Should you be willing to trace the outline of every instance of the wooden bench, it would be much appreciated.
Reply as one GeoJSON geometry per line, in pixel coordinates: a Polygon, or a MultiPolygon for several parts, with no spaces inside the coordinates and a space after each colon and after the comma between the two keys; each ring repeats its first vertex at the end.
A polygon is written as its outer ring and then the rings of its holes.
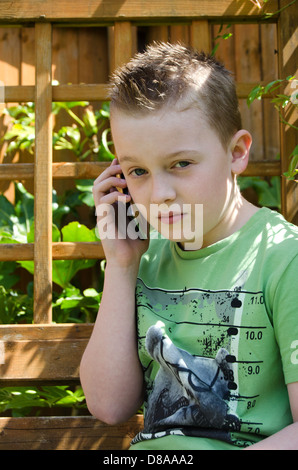
{"type": "MultiPolygon", "coordinates": [[[[74,384],[79,383],[79,366],[82,354],[87,344],[93,325],[88,324],[76,325],[78,324],[46,325],[0,325],[0,386],[8,386],[16,384],[74,384]]],[[[18,418],[4,417],[0,418],[0,450],[21,450],[25,449],[40,450],[120,450],[128,448],[133,437],[143,426],[143,415],[136,415],[127,422],[116,426],[110,426],[103,423],[91,416],[66,416],[32,417],[18,418]]]]}
{"type": "Polygon", "coordinates": [[[14,418],[0,418],[0,450],[125,450],[129,448],[130,442],[136,433],[142,428],[143,420],[143,415],[136,415],[128,421],[122,424],[115,426],[110,426],[103,423],[91,416],[71,417],[36,417],[14,418]]]}

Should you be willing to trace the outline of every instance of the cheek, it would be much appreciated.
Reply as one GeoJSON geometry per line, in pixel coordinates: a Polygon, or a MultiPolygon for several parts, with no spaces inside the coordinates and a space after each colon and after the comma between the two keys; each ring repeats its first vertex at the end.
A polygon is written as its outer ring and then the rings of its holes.
{"type": "Polygon", "coordinates": [[[147,215],[149,212],[150,206],[148,200],[148,198],[144,189],[137,189],[131,186],[130,190],[130,194],[132,198],[132,202],[138,210],[142,215],[144,217],[147,219],[147,215]]]}

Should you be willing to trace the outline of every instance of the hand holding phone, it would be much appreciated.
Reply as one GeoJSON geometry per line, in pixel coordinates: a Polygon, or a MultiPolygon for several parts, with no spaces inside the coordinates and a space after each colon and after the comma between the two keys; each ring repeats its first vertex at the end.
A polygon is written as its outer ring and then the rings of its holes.
{"type": "Polygon", "coordinates": [[[139,215],[128,214],[131,209],[130,205],[134,206],[129,193],[125,179],[117,159],[115,159],[108,168],[103,171],[94,182],[93,193],[97,217],[97,228],[107,259],[117,259],[116,263],[122,265],[126,263],[137,262],[140,256],[148,247],[147,233],[142,236],[138,235],[136,224],[139,220],[139,215]],[[120,219],[121,223],[119,226],[119,211],[124,216],[120,219]],[[113,236],[105,236],[107,232],[113,236]]]}

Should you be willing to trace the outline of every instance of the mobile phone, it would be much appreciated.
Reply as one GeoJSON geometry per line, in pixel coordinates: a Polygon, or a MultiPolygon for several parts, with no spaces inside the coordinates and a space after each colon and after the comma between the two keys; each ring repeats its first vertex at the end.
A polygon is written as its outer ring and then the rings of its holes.
{"type": "MultiPolygon", "coordinates": [[[[127,216],[129,219],[130,220],[134,220],[132,213],[130,215],[131,210],[130,209],[131,202],[127,202],[126,204],[127,216]]],[[[122,189],[123,194],[124,194],[128,195],[129,193],[128,187],[126,185],[126,187],[122,189]]],[[[120,179],[125,179],[125,178],[122,172],[120,176],[122,178],[120,179]]]]}
{"type": "MultiPolygon", "coordinates": [[[[131,202],[126,202],[126,209],[127,219],[128,217],[129,221],[133,221],[135,225],[135,230],[136,232],[140,232],[140,228],[138,223],[137,222],[137,217],[133,212],[132,207],[131,209],[131,204],[133,204],[132,200],[131,202]]],[[[122,189],[123,193],[127,195],[129,194],[129,191],[127,185],[126,187],[122,189]]],[[[126,179],[125,178],[122,172],[121,175],[120,175],[122,179],[126,179]]]]}
{"type": "MultiPolygon", "coordinates": [[[[127,195],[129,194],[128,188],[126,185],[126,187],[122,189],[123,193],[127,195]]],[[[125,179],[124,175],[122,172],[120,175],[121,179],[125,179]]]]}

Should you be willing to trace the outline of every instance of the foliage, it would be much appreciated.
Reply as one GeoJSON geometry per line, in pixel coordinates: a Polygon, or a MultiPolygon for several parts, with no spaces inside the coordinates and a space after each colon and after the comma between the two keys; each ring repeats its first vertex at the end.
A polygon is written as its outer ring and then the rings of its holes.
{"type": "MultiPolygon", "coordinates": [[[[66,112],[73,122],[72,126],[62,126],[58,131],[53,133],[53,148],[56,150],[67,150],[72,151],[78,160],[82,161],[89,157],[93,160],[107,161],[112,160],[114,156],[110,149],[112,142],[108,140],[110,130],[106,127],[109,121],[109,103],[104,103],[101,109],[94,111],[87,101],[78,101],[74,102],[52,102],[52,111],[53,115],[57,115],[62,111],[66,112]],[[84,107],[82,119],[74,112],[74,108],[78,109],[84,107]]],[[[4,113],[10,116],[12,122],[11,127],[3,137],[3,141],[9,142],[6,150],[7,154],[15,153],[17,151],[27,151],[32,154],[34,153],[35,137],[35,103],[26,103],[4,109],[4,113]]]]}
{"type": "Polygon", "coordinates": [[[0,413],[10,411],[13,417],[25,416],[32,413],[32,409],[37,408],[39,409],[38,414],[41,408],[70,408],[78,410],[86,408],[85,398],[81,387],[77,387],[74,391],[70,390],[67,386],[52,386],[30,387],[22,386],[20,387],[6,387],[0,389],[0,413]]]}
{"type": "MultiPolygon", "coordinates": [[[[287,8],[292,5],[296,2],[296,0],[292,0],[290,3],[284,6],[278,10],[272,13],[265,13],[264,18],[265,19],[269,19],[285,10],[287,8]]],[[[260,0],[262,1],[256,0],[250,0],[250,2],[257,6],[260,9],[262,9],[267,2],[269,2],[269,0],[260,0]]]]}
{"type": "Polygon", "coordinates": [[[262,0],[261,2],[258,0],[250,0],[251,2],[257,6],[259,7],[257,8],[262,8],[263,4],[267,3],[269,1],[267,0],[262,0]]]}
{"type": "MultiPolygon", "coordinates": [[[[81,270],[94,266],[97,260],[53,260],[53,281],[62,289],[53,292],[53,321],[58,323],[75,322],[95,322],[102,291],[92,288],[82,290],[73,284],[76,274],[81,270]]],[[[94,113],[91,109],[86,109],[81,120],[73,113],[73,106],[82,106],[87,103],[53,103],[53,111],[56,115],[62,108],[73,118],[75,125],[62,128],[52,136],[55,149],[60,150],[68,149],[73,151],[79,160],[85,160],[88,156],[106,161],[113,158],[107,138],[109,129],[103,131],[99,145],[97,135],[106,123],[109,117],[108,105],[104,105],[102,109],[94,113]]],[[[69,407],[73,410],[86,409],[85,397],[80,386],[74,392],[66,386],[25,387],[6,387],[0,389],[0,413],[9,412],[14,416],[25,416],[30,413],[40,414],[42,409],[69,407]]],[[[80,224],[75,220],[65,225],[65,219],[71,215],[76,219],[78,218],[77,207],[84,204],[93,209],[92,186],[93,182],[89,180],[76,180],[76,190],[66,192],[58,197],[54,189],[52,206],[53,212],[52,241],[90,241],[96,241],[95,230],[80,224]]],[[[26,294],[14,288],[19,279],[17,267],[21,267],[34,274],[34,261],[18,261],[14,262],[0,262],[0,324],[25,323],[33,323],[33,282],[28,282],[26,294]]],[[[2,193],[0,197],[0,243],[34,243],[34,198],[21,183],[15,183],[15,206],[2,193]]],[[[7,152],[24,151],[34,152],[34,103],[10,108],[6,112],[12,117],[13,125],[4,138],[8,143],[7,152]]],[[[104,262],[101,262],[99,271],[100,277],[99,288],[103,278],[104,262]]]]}
{"type": "MultiPolygon", "coordinates": [[[[108,140],[109,132],[109,103],[103,103],[101,109],[94,111],[85,100],[73,102],[53,102],[52,107],[53,116],[62,112],[67,114],[73,122],[71,126],[63,126],[58,131],[53,133],[53,146],[56,151],[67,150],[73,152],[77,160],[111,160],[115,157],[110,150],[112,142],[108,140]]],[[[98,289],[93,288],[81,290],[76,276],[79,271],[95,266],[97,260],[53,260],[53,284],[59,286],[53,293],[53,320],[57,322],[94,322],[101,297],[101,286],[103,277],[104,263],[100,263],[98,289]]],[[[97,241],[95,230],[77,222],[79,217],[78,207],[84,204],[94,211],[94,204],[92,194],[93,180],[76,180],[76,189],[67,191],[58,197],[54,189],[52,207],[53,211],[52,242],[92,242],[97,241]],[[74,219],[67,223],[66,219],[74,219]]],[[[33,322],[33,281],[29,282],[26,294],[14,288],[19,279],[19,267],[34,275],[34,261],[17,261],[15,262],[0,262],[0,281],[1,287],[0,296],[3,307],[0,312],[0,323],[33,322]]],[[[11,204],[3,194],[0,195],[0,243],[34,243],[34,196],[28,192],[21,183],[15,183],[15,205],[11,204]]],[[[33,154],[35,142],[35,107],[33,102],[10,107],[3,111],[11,117],[11,125],[2,140],[8,143],[6,151],[9,155],[21,150],[33,154]]]]}
{"type": "Polygon", "coordinates": [[[273,209],[281,210],[280,179],[278,176],[274,176],[268,181],[259,177],[243,177],[239,176],[237,179],[240,190],[243,191],[248,188],[252,188],[256,193],[258,197],[258,204],[261,206],[271,207],[273,209]]]}
{"type": "MultiPolygon", "coordinates": [[[[221,24],[217,35],[214,39],[216,42],[219,38],[221,41],[222,39],[225,40],[229,39],[233,34],[230,32],[228,32],[221,34],[223,30],[224,26],[227,31],[231,26],[231,24],[226,25],[222,24],[221,24]]],[[[214,47],[211,53],[211,55],[215,55],[218,48],[220,44],[220,42],[217,42],[214,47]]]]}
{"type": "MultiPolygon", "coordinates": [[[[54,293],[53,306],[54,321],[61,322],[73,322],[94,321],[102,294],[94,289],[87,289],[82,292],[72,284],[76,274],[81,270],[89,268],[96,264],[96,260],[77,259],[79,260],[53,260],[53,282],[63,289],[59,294],[54,293]]],[[[0,243],[34,243],[34,197],[24,187],[21,183],[15,183],[16,205],[11,204],[4,195],[0,195],[0,243]]],[[[26,295],[12,288],[20,278],[15,272],[18,265],[34,275],[34,261],[17,261],[15,262],[0,262],[1,273],[0,278],[1,284],[0,297],[3,307],[0,311],[0,323],[28,322],[32,321],[33,298],[32,291],[32,285],[28,284],[26,295]]],[[[76,221],[72,221],[60,229],[53,222],[52,238],[53,242],[92,242],[97,241],[95,231],[76,221]]],[[[60,204],[54,191],[53,194],[53,220],[61,224],[62,217],[69,213],[70,210],[64,203],[60,204]]],[[[85,197],[86,187],[82,182],[78,182],[78,187],[82,188],[85,197]]],[[[81,203],[80,199],[76,198],[77,202],[81,203]]],[[[101,268],[103,272],[103,262],[101,268]]]]}
{"type": "MultiPolygon", "coordinates": [[[[271,101],[279,114],[280,119],[283,124],[298,130],[298,128],[285,120],[283,112],[286,108],[289,112],[291,107],[292,108],[297,111],[298,98],[297,100],[298,92],[298,80],[296,80],[294,76],[289,76],[285,79],[280,79],[274,80],[264,86],[259,84],[251,90],[247,99],[248,107],[255,100],[260,100],[269,93],[273,95],[271,101]],[[279,93],[277,95],[276,92],[281,86],[286,87],[287,84],[290,89],[294,91],[290,94],[279,93]]],[[[294,180],[298,172],[297,168],[298,158],[298,146],[296,146],[289,157],[290,161],[288,171],[283,174],[289,179],[294,180]]]]}
{"type": "Polygon", "coordinates": [[[28,295],[19,291],[10,288],[6,288],[2,285],[0,285],[0,303],[1,307],[0,312],[0,324],[25,323],[31,323],[33,319],[33,304],[32,295],[28,295]]]}
{"type": "MultiPolygon", "coordinates": [[[[265,86],[259,85],[253,88],[248,97],[247,102],[249,106],[256,99],[262,99],[265,94],[273,93],[279,89],[282,84],[285,88],[287,84],[292,86],[290,88],[294,90],[290,95],[278,94],[271,100],[279,114],[280,119],[283,124],[292,127],[297,130],[298,128],[285,120],[283,116],[282,109],[294,107],[297,111],[298,97],[298,90],[297,92],[298,82],[294,76],[289,76],[285,79],[279,79],[272,81],[265,86]]],[[[295,180],[298,173],[297,164],[298,166],[298,146],[296,146],[291,153],[289,157],[290,161],[288,171],[283,174],[290,180],[295,180]]],[[[277,11],[271,14],[265,14],[265,19],[268,19],[275,15],[279,14],[287,8],[297,2],[294,0],[289,3],[277,11]]],[[[269,0],[262,0],[261,2],[257,0],[249,0],[261,9],[269,0]]]]}

